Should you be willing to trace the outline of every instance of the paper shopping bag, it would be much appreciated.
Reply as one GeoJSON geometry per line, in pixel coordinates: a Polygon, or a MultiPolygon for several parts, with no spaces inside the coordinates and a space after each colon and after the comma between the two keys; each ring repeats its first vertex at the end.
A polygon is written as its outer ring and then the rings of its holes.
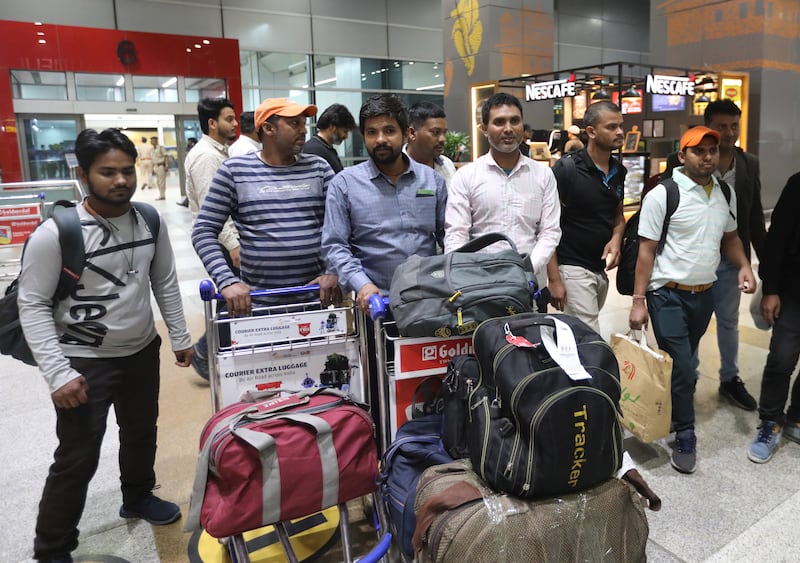
{"type": "Polygon", "coordinates": [[[669,434],[671,419],[671,388],[672,358],[666,353],[656,348],[648,348],[643,331],[639,342],[632,335],[615,334],[611,335],[611,346],[619,363],[621,384],[622,388],[620,402],[623,414],[623,426],[643,442],[652,442],[669,434]]]}

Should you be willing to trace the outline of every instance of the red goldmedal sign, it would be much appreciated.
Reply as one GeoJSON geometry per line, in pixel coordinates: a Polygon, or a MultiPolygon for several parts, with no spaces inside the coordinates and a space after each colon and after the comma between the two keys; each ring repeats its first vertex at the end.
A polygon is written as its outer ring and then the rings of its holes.
{"type": "Polygon", "coordinates": [[[471,337],[456,337],[443,339],[431,338],[405,338],[395,341],[395,356],[397,363],[395,377],[399,379],[404,378],[443,374],[446,373],[448,363],[454,356],[473,353],[471,337]]]}

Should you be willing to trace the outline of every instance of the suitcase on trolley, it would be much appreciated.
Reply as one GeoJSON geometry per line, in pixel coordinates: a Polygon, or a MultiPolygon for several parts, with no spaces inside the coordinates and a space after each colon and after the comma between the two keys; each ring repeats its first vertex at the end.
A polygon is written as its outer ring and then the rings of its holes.
{"type": "Polygon", "coordinates": [[[616,478],[609,479],[586,491],[552,498],[531,501],[492,491],[471,468],[467,459],[427,469],[420,478],[415,503],[417,522],[414,540],[418,561],[435,563],[457,561],[474,563],[504,561],[511,563],[601,561],[611,563],[633,563],[646,561],[646,549],[649,527],[640,496],[630,485],[616,478]]]}
{"type": "Polygon", "coordinates": [[[201,449],[186,527],[193,530],[201,525],[212,537],[223,538],[278,522],[298,518],[374,492],[377,472],[377,452],[372,419],[362,406],[352,401],[347,394],[328,388],[313,388],[287,393],[254,403],[234,403],[213,415],[202,432],[201,449]]]}

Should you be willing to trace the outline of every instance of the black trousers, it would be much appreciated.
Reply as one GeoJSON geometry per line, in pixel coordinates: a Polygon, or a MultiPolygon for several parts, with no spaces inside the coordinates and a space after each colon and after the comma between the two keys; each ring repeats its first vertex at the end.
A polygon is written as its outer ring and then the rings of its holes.
{"type": "Polygon", "coordinates": [[[788,399],[791,398],[786,417],[790,422],[800,422],[800,378],[796,377],[789,396],[791,379],[800,357],[800,300],[788,295],[781,295],[781,308],[780,315],[773,328],[768,355],[763,373],[759,406],[760,419],[784,423],[784,411],[788,399]]]}
{"type": "Polygon", "coordinates": [[[70,409],[57,409],[57,434],[59,441],[39,505],[33,557],[37,559],[70,553],[78,546],[78,526],[85,504],[89,483],[96,471],[110,406],[114,406],[119,432],[119,465],[123,503],[134,502],[149,493],[155,485],[154,465],[156,449],[159,385],[159,353],[161,338],[157,336],[149,345],[132,356],[102,359],[69,357],[72,367],[87,379],[89,403],[70,409]]]}

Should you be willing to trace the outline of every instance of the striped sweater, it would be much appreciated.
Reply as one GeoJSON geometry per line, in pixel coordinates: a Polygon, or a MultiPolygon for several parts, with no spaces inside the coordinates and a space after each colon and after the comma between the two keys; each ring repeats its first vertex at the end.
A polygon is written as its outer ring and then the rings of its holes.
{"type": "Polygon", "coordinates": [[[325,271],[320,247],[326,192],[333,173],[329,165],[321,158],[313,155],[299,154],[295,163],[288,166],[272,166],[262,162],[257,152],[227,159],[217,170],[193,228],[192,242],[204,265],[219,289],[240,281],[255,289],[268,289],[306,284],[325,271]],[[228,216],[232,218],[239,234],[241,249],[241,279],[236,277],[226,263],[217,238],[228,216]]]}

